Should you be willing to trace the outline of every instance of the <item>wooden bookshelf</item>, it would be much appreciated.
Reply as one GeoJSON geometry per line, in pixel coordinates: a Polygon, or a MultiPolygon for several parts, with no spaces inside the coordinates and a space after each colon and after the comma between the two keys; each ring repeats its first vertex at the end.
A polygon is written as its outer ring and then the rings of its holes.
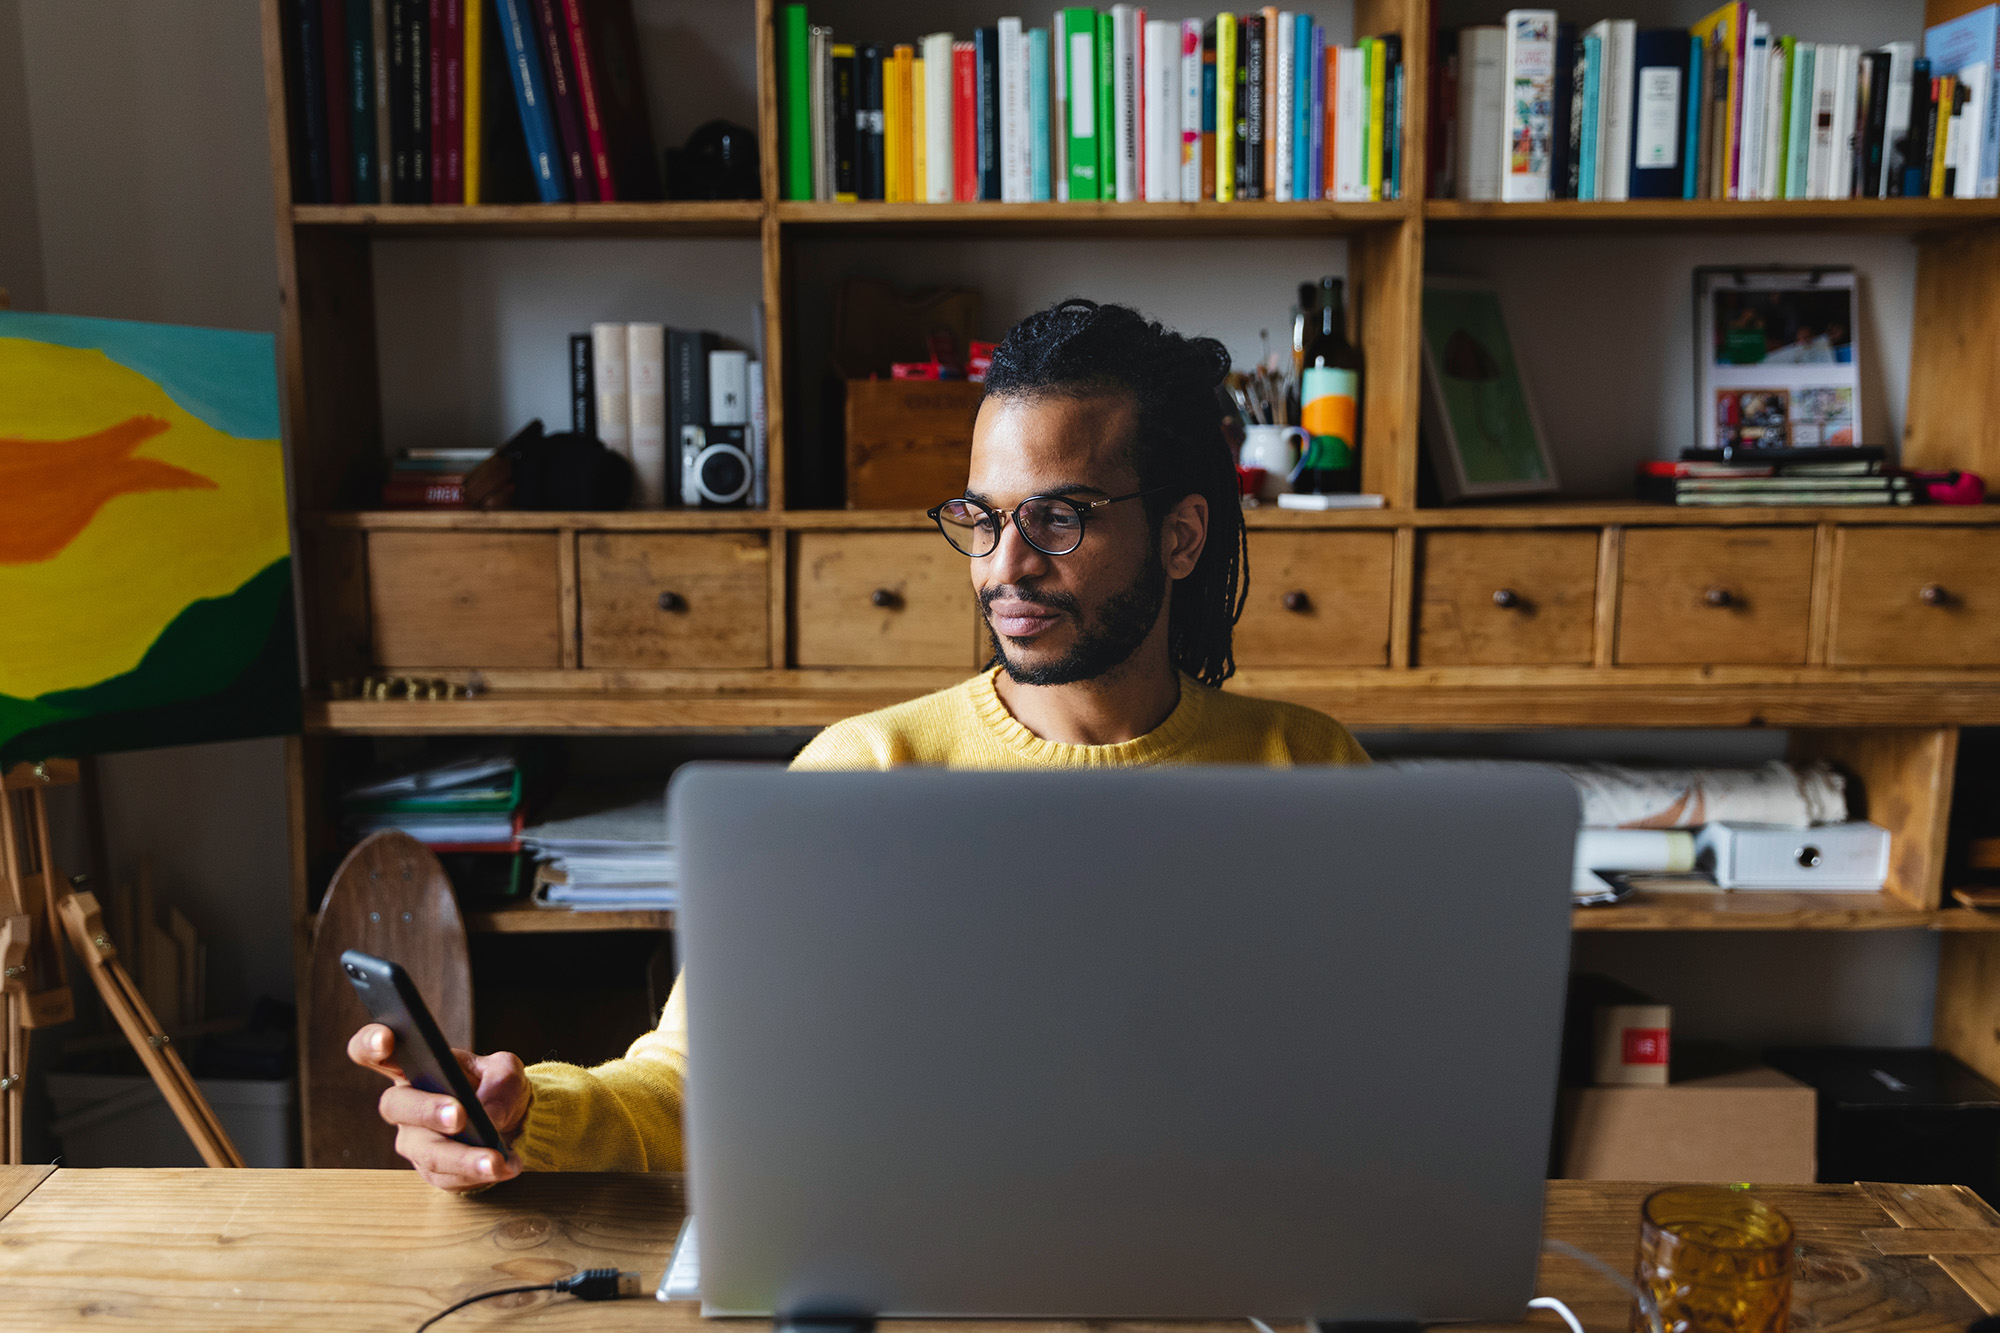
{"type": "MultiPolygon", "coordinates": [[[[1362,409],[1364,487],[1389,501],[1376,511],[1251,511],[1251,617],[1282,615],[1257,573],[1279,567],[1313,582],[1312,614],[1368,628],[1323,660],[1243,661],[1233,688],[1317,707],[1359,729],[1513,730],[1562,727],[1791,728],[1795,752],[1835,757],[1864,779],[1870,816],[1892,829],[1897,873],[1883,895],[1673,897],[1577,912],[1578,931],[1936,931],[1942,938],[1937,1040],[1990,1077],[2000,1078],[2000,919],[1943,903],[1943,844],[1959,727],[2000,724],[2000,508],[1675,508],[1607,498],[1432,509],[1420,504],[1418,329],[1427,238],[1437,236],[1907,234],[1919,254],[1904,461],[2000,476],[2000,202],[1953,200],[1494,204],[1412,199],[1363,204],[829,204],[780,199],[774,0],[755,0],[763,198],[754,201],[605,205],[311,207],[292,203],[277,0],[262,0],[283,319],[280,338],[307,645],[306,737],[292,746],[293,906],[305,940],[330,845],[322,788],[330,748],[348,736],[799,732],[962,680],[978,659],[969,603],[873,611],[855,600],[946,559],[922,512],[805,508],[785,485],[818,391],[797,372],[802,248],[874,237],[1112,243],[1135,238],[1197,238],[1248,245],[1269,237],[1344,240],[1369,370],[1362,409]],[[372,244],[408,236],[438,245],[500,237],[735,237],[759,245],[772,494],[767,511],[576,513],[384,512],[371,507],[383,440],[372,244]],[[763,543],[762,604],[741,613],[767,627],[765,656],[752,666],[607,664],[593,636],[592,561],[633,542],[763,543]],[[391,561],[422,552],[414,577],[459,589],[480,632],[458,640],[508,649],[485,657],[441,647],[434,661],[382,660],[391,561]],[[331,697],[331,682],[387,671],[479,684],[477,698],[421,703],[331,697]],[[1567,627],[1491,620],[1492,595],[1513,559],[1523,568],[1568,571],[1525,601],[1567,627]],[[537,604],[474,605],[495,551],[533,574],[549,594],[537,604]],[[1495,586],[1437,587],[1446,547],[1470,539],[1495,543],[1495,586]],[[1683,620],[1675,661],[1631,661],[1629,630],[1663,617],[1683,620]],[[1733,597],[1713,615],[1689,607],[1732,570],[1764,570],[1756,598],[1733,597]],[[1757,542],[1769,533],[1788,573],[1747,545],[1719,575],[1700,548],[1757,542]],[[825,584],[815,563],[835,551],[868,568],[851,589],[825,584]],[[539,635],[527,653],[507,637],[516,623],[539,635]],[[1342,577],[1363,549],[1377,575],[1342,577]]],[[[1419,0],[1356,0],[1356,33],[1400,32],[1407,62],[1405,179],[1423,181],[1430,6],[1419,0]]],[[[573,913],[475,913],[480,930],[611,929],[573,913]]],[[[448,645],[457,602],[437,601],[438,643],[448,645]]],[[[837,23],[843,0],[817,0],[837,23]]],[[[1930,0],[1933,23],[1956,0],[1930,0]]]]}

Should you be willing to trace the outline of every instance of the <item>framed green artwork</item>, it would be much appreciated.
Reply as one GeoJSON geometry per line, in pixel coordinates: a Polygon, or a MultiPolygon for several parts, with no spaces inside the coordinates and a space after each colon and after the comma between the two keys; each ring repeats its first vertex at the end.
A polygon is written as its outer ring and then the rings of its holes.
{"type": "Polygon", "coordinates": [[[1463,499],[1548,494],[1560,489],[1555,469],[1509,337],[1495,286],[1491,282],[1426,275],[1422,305],[1423,405],[1421,432],[1445,502],[1463,499]]]}
{"type": "Polygon", "coordinates": [[[0,311],[0,768],[19,761],[296,732],[300,721],[300,685],[274,341],[272,335],[0,311]]]}

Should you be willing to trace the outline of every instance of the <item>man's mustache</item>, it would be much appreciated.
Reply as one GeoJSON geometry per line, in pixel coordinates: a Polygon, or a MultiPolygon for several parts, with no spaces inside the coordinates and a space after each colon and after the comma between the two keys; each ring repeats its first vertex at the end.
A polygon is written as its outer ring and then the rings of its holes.
{"type": "Polygon", "coordinates": [[[1080,605],[1072,595],[1055,590],[1039,590],[1018,585],[1003,585],[982,590],[979,595],[982,612],[990,617],[992,604],[1002,598],[1028,603],[1055,612],[1076,616],[1080,614],[1080,605]]]}

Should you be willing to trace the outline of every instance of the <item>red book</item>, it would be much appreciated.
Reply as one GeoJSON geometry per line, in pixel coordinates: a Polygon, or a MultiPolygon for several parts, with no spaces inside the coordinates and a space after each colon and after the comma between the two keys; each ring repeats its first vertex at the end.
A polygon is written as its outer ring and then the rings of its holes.
{"type": "Polygon", "coordinates": [[[582,107],[574,81],[573,54],[565,35],[566,26],[558,14],[557,0],[531,0],[543,67],[547,95],[554,115],[571,197],[576,202],[598,202],[596,174],[590,163],[590,145],[584,128],[582,107]]]}
{"type": "MultiPolygon", "coordinates": [[[[433,57],[441,62],[442,78],[437,94],[441,113],[437,121],[442,127],[441,169],[433,175],[439,203],[458,204],[464,203],[464,92],[464,5],[479,0],[442,0],[442,28],[433,27],[433,57]]],[[[440,142],[435,129],[432,143],[440,142]]]]}
{"type": "Polygon", "coordinates": [[[600,202],[613,202],[618,198],[612,168],[611,155],[599,106],[597,74],[591,63],[582,10],[583,0],[561,0],[569,48],[573,58],[573,70],[589,151],[589,163],[595,178],[600,202]]]}
{"type": "Polygon", "coordinates": [[[353,99],[345,15],[345,0],[320,0],[322,17],[322,41],[331,196],[330,203],[341,205],[353,203],[355,165],[352,150],[350,117],[353,99]]]}
{"type": "Polygon", "coordinates": [[[448,203],[444,176],[443,65],[441,52],[444,44],[444,0],[427,0],[427,32],[429,47],[425,57],[428,136],[428,167],[430,175],[430,203],[448,203]]]}
{"type": "Polygon", "coordinates": [[[416,474],[398,473],[383,484],[382,507],[386,509],[415,508],[466,508],[464,474],[416,474]]]}
{"type": "Polygon", "coordinates": [[[954,198],[958,201],[972,201],[980,198],[978,159],[978,81],[974,43],[968,42],[953,42],[952,54],[954,102],[954,198]]]}

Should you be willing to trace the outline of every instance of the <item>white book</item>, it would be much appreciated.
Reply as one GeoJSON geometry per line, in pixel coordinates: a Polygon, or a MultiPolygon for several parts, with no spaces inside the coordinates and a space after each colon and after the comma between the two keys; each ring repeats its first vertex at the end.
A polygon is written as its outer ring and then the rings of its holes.
{"type": "Polygon", "coordinates": [[[750,422],[750,408],[748,388],[749,352],[722,348],[708,353],[709,406],[710,424],[717,426],[748,426],[750,422]]]}
{"type": "Polygon", "coordinates": [[[1112,179],[1117,202],[1130,202],[1137,199],[1138,161],[1137,152],[1140,127],[1137,122],[1138,100],[1138,39],[1135,7],[1129,4],[1114,4],[1110,9],[1113,45],[1112,56],[1112,179]]]}
{"type": "Polygon", "coordinates": [[[1066,202],[1069,197],[1068,164],[1068,108],[1069,90],[1067,76],[1068,47],[1067,10],[1057,9],[1050,27],[1050,70],[1049,111],[1051,183],[1054,200],[1066,202]]]}
{"type": "Polygon", "coordinates": [[[1337,80],[1336,144],[1335,153],[1336,178],[1334,186],[1336,200],[1343,202],[1366,201],[1369,195],[1366,179],[1364,57],[1358,46],[1338,48],[1336,64],[1337,80]]]}
{"type": "Polygon", "coordinates": [[[1588,31],[1600,38],[1604,64],[1600,75],[1598,199],[1609,201],[1629,200],[1635,80],[1636,22],[1629,20],[1604,20],[1588,31]]]}
{"type": "Polygon", "coordinates": [[[921,53],[925,68],[924,109],[925,197],[928,202],[951,202],[954,197],[955,171],[955,142],[953,116],[952,33],[933,33],[921,38],[921,53]]]}
{"type": "Polygon", "coordinates": [[[1177,201],[1180,196],[1180,25],[1176,21],[1152,20],[1145,26],[1145,93],[1144,104],[1146,157],[1145,196],[1150,201],[1177,201]]]}
{"type": "Polygon", "coordinates": [[[1815,47],[1810,136],[1808,151],[1807,199],[1830,199],[1829,182],[1833,159],[1834,99],[1837,80],[1836,71],[1840,47],[1823,42],[1815,47]]]}
{"type": "Polygon", "coordinates": [[[1180,137],[1178,168],[1180,177],[1179,196],[1183,201],[1198,202],[1201,198],[1201,152],[1200,147],[1202,115],[1202,21],[1184,19],[1179,26],[1181,107],[1179,119],[1180,137]]]}
{"type": "Polygon", "coordinates": [[[831,28],[813,24],[809,30],[808,58],[809,62],[808,79],[812,196],[815,201],[828,202],[833,200],[833,155],[831,149],[831,28]]]}
{"type": "Polygon", "coordinates": [[[1500,133],[1501,200],[1512,202],[1540,202],[1549,198],[1557,15],[1553,9],[1508,10],[1503,27],[1505,46],[1502,69],[1502,114],[1500,133]]]}
{"type": "MultiPolygon", "coordinates": [[[[1459,110],[1457,127],[1460,198],[1471,200],[1499,201],[1501,190],[1506,30],[1499,26],[1478,26],[1461,29],[1459,52],[1459,110]]],[[[1351,80],[1343,63],[1340,82],[1342,98],[1336,127],[1338,135],[1345,137],[1351,121],[1365,116],[1365,100],[1359,87],[1352,88],[1354,112],[1350,117],[1348,99],[1350,83],[1359,84],[1363,76],[1359,70],[1351,80]]]]}
{"type": "Polygon", "coordinates": [[[1764,107],[1763,93],[1768,65],[1770,25],[1758,22],[1753,9],[1746,24],[1749,37],[1740,102],[1740,132],[1741,142],[1736,199],[1755,200],[1761,196],[1764,107]]]}
{"type": "Polygon", "coordinates": [[[1956,198],[1981,198],[1979,173],[1981,145],[1980,128],[1985,124],[1987,100],[1990,95],[1992,66],[1986,64],[1964,66],[1957,74],[1960,84],[1967,92],[1964,108],[1953,120],[1952,130],[1957,136],[1954,158],[1957,171],[1953,193],[1956,198]]]}
{"type": "Polygon", "coordinates": [[[1894,145],[1908,133],[1915,47],[1913,42],[1900,41],[1888,43],[1876,49],[1891,54],[1888,97],[1880,178],[1878,184],[1878,195],[1886,198],[1890,193],[1892,177],[1892,163],[1896,156],[1894,145]]]}
{"type": "Polygon", "coordinates": [[[634,507],[661,508],[666,502],[667,488],[665,328],[660,323],[633,323],[627,326],[631,439],[631,456],[635,477],[634,507]]]}
{"type": "Polygon", "coordinates": [[[1001,17],[997,22],[999,117],[999,159],[1002,201],[1025,202],[1030,198],[1027,136],[1029,127],[1024,113],[1027,72],[1022,24],[1018,17],[1001,17]]]}
{"type": "Polygon", "coordinates": [[[631,447],[627,325],[620,323],[597,323],[592,325],[593,386],[598,437],[610,450],[630,459],[631,447]]]}
{"type": "Polygon", "coordinates": [[[1763,145],[1758,197],[1765,199],[1778,199],[1778,178],[1785,151],[1784,122],[1784,84],[1787,62],[1785,49],[1778,43],[1770,45],[1764,97],[1763,145]]]}
{"type": "Polygon", "coordinates": [[[1831,152],[1828,176],[1828,199],[1847,199],[1852,193],[1853,157],[1853,136],[1856,119],[1858,59],[1859,47],[1840,45],[1836,62],[1831,152]]]}
{"type": "Polygon", "coordinates": [[[1292,197],[1292,179],[1294,174],[1296,77],[1297,63],[1295,13],[1280,10],[1275,34],[1276,82],[1274,115],[1276,126],[1267,125],[1266,130],[1274,139],[1274,164],[1277,179],[1271,183],[1270,196],[1277,201],[1290,201],[1292,197]]]}
{"type": "Polygon", "coordinates": [[[747,370],[747,383],[750,421],[749,440],[753,472],[753,486],[750,501],[752,508],[763,508],[768,506],[768,467],[767,420],[762,362],[754,360],[749,362],[747,370]]]}

